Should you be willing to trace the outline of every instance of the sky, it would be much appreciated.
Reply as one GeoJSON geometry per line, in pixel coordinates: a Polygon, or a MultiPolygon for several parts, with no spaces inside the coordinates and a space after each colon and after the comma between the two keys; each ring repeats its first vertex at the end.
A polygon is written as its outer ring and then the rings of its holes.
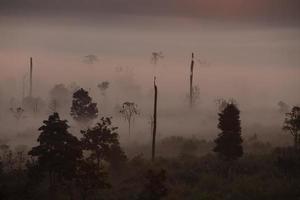
{"type": "MultiPolygon", "coordinates": [[[[201,113],[206,113],[203,122],[211,117],[215,120],[215,100],[219,98],[233,98],[237,100],[247,124],[257,124],[263,119],[265,125],[276,123],[271,121],[278,109],[278,102],[283,101],[290,105],[297,105],[300,101],[299,87],[300,83],[300,15],[298,11],[300,3],[298,0],[211,0],[94,0],[0,0],[0,102],[8,103],[11,98],[20,99],[22,95],[23,79],[28,83],[29,58],[33,56],[34,68],[34,95],[47,99],[51,88],[58,83],[69,85],[73,82],[89,90],[98,101],[101,97],[96,86],[99,82],[108,80],[112,83],[111,94],[111,107],[124,101],[136,101],[144,110],[147,116],[152,108],[152,96],[153,76],[156,75],[160,93],[160,116],[166,120],[164,130],[182,130],[171,121],[184,120],[175,114],[186,106],[186,97],[188,89],[189,68],[191,53],[195,52],[196,60],[194,82],[200,89],[200,99],[198,107],[201,113]],[[151,55],[153,51],[163,53],[164,57],[155,67],[151,61],[151,55]],[[83,62],[84,56],[90,54],[97,55],[98,61],[90,65],[83,62]]],[[[197,118],[191,118],[191,127],[197,127],[198,123],[197,118]]],[[[215,121],[211,121],[211,126],[215,126],[215,121]]],[[[275,120],[278,125],[280,117],[275,120]]],[[[28,89],[27,83],[24,89],[28,89]]]]}
{"type": "Polygon", "coordinates": [[[265,20],[285,22],[299,23],[299,15],[300,2],[296,0],[215,0],[138,0],[56,0],[1,0],[1,5],[0,9],[1,13],[12,15],[37,14],[55,15],[59,14],[63,15],[68,14],[80,15],[107,14],[125,14],[148,15],[157,15],[168,16],[204,18],[227,19],[243,20],[243,19],[259,21],[265,21],[265,20]]]}

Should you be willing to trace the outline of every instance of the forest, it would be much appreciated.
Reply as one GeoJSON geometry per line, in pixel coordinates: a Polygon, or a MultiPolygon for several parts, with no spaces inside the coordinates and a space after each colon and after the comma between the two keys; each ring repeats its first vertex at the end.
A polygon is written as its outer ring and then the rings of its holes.
{"type": "MultiPolygon", "coordinates": [[[[18,132],[22,133],[25,121],[29,118],[37,118],[47,116],[30,137],[37,141],[29,146],[20,142],[16,146],[3,137],[0,147],[0,199],[63,199],[144,200],[162,200],[235,199],[273,199],[300,199],[300,107],[296,105],[292,107],[283,102],[278,102],[279,112],[283,119],[280,129],[284,132],[284,137],[289,139],[285,145],[261,140],[259,134],[244,135],[238,102],[233,99],[216,99],[216,127],[218,131],[213,135],[212,139],[207,139],[196,136],[173,135],[161,137],[157,134],[157,125],[160,119],[156,117],[160,110],[156,108],[160,99],[159,86],[154,77],[154,83],[152,97],[148,99],[153,102],[153,112],[148,124],[150,130],[149,141],[140,143],[133,139],[134,126],[136,118],[142,117],[143,112],[135,102],[127,101],[120,105],[113,108],[110,115],[105,116],[101,113],[101,109],[107,109],[98,106],[88,91],[74,84],[69,89],[63,84],[56,84],[49,92],[48,106],[39,98],[33,96],[32,85],[32,59],[30,59],[30,75],[28,96],[24,96],[19,107],[12,101],[7,113],[13,120],[18,132]],[[120,142],[120,131],[112,115],[123,119],[127,128],[121,130],[127,141],[120,142]],[[65,119],[66,114],[70,120],[65,119]]],[[[199,91],[193,84],[194,53],[190,65],[190,85],[186,103],[186,113],[182,112],[182,117],[193,113],[193,117],[197,118],[198,113],[194,111],[199,95],[199,91]]],[[[96,85],[106,106],[110,103],[106,98],[111,83],[107,80],[96,85]]],[[[161,53],[153,53],[152,58],[155,65],[161,53]]],[[[16,139],[30,136],[19,134],[16,139]]],[[[92,62],[95,58],[89,56],[87,61],[92,62]]]]}
{"type": "Polygon", "coordinates": [[[0,200],[300,200],[300,75],[300,0],[43,0],[0,0],[0,200]]]}

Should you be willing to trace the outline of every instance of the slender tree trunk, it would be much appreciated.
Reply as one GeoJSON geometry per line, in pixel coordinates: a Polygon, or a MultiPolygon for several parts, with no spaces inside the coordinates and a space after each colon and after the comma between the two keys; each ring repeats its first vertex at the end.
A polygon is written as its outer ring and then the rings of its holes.
{"type": "Polygon", "coordinates": [[[128,122],[128,126],[129,138],[131,134],[131,120],[129,118],[128,122]]]}
{"type": "Polygon", "coordinates": [[[158,94],[156,83],[156,77],[154,77],[154,105],[153,122],[153,131],[152,148],[152,161],[156,160],[155,159],[155,148],[156,132],[157,122],[156,124],[157,120],[157,92],[158,94]]]}
{"type": "Polygon", "coordinates": [[[30,57],[30,74],[29,87],[30,87],[29,90],[29,96],[32,97],[32,78],[33,68],[33,64],[32,57],[30,57]]]}
{"type": "Polygon", "coordinates": [[[194,61],[194,53],[192,53],[192,58],[190,68],[190,99],[189,97],[190,101],[190,108],[194,107],[193,106],[193,77],[194,61]]]}

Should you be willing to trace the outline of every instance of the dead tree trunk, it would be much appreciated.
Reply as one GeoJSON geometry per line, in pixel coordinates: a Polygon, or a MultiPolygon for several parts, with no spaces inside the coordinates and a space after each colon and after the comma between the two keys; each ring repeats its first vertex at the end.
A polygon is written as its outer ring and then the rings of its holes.
{"type": "Polygon", "coordinates": [[[190,103],[190,108],[194,107],[193,106],[193,77],[194,61],[194,53],[192,53],[192,58],[190,68],[190,97],[189,95],[190,99],[189,97],[190,103]]]}
{"type": "Polygon", "coordinates": [[[32,57],[30,57],[30,83],[29,88],[30,86],[29,92],[29,96],[32,97],[32,78],[33,68],[33,64],[32,57]]]}
{"type": "Polygon", "coordinates": [[[156,136],[157,120],[157,92],[158,94],[156,82],[156,77],[154,77],[154,104],[153,121],[153,130],[152,147],[152,161],[156,160],[155,159],[155,152],[156,136]]]}

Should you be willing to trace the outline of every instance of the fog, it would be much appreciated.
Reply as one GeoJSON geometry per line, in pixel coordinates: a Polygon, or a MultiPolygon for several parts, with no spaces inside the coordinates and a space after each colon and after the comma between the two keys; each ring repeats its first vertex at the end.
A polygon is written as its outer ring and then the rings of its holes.
{"type": "MultiPolygon", "coordinates": [[[[215,100],[220,98],[236,100],[241,110],[241,117],[244,138],[256,132],[262,139],[281,144],[290,142],[291,138],[281,131],[284,114],[279,112],[278,102],[282,101],[291,106],[299,104],[300,65],[300,30],[298,26],[288,25],[270,25],[253,22],[242,22],[167,16],[124,15],[98,15],[93,18],[62,16],[19,17],[5,16],[0,17],[0,126],[0,139],[12,144],[25,143],[30,145],[35,142],[38,128],[51,112],[48,107],[50,90],[57,84],[62,83],[69,89],[73,83],[88,90],[93,100],[98,103],[100,116],[112,116],[114,125],[118,126],[121,142],[150,142],[150,118],[153,108],[153,77],[156,76],[159,93],[158,100],[158,133],[160,138],[172,135],[190,136],[211,139],[217,136],[218,110],[215,100]],[[26,95],[28,95],[29,58],[33,56],[33,96],[42,98],[46,105],[34,116],[25,111],[25,118],[18,121],[14,118],[9,110],[10,106],[21,106],[23,79],[26,95]],[[128,140],[127,124],[116,110],[116,106],[126,101],[133,101],[138,105],[141,114],[135,118],[132,136],[128,140]],[[189,89],[189,68],[192,51],[196,57],[194,83],[200,90],[200,98],[192,112],[188,106],[187,96],[189,89]],[[110,85],[104,97],[96,86],[103,81],[109,81],[110,85]],[[159,60],[155,66],[151,61],[151,53],[161,51],[165,57],[159,60]],[[98,61],[90,64],[83,62],[85,55],[97,55],[98,61]]],[[[68,107],[60,115],[69,120],[72,130],[78,134],[77,126],[70,116],[68,107]]]]}

